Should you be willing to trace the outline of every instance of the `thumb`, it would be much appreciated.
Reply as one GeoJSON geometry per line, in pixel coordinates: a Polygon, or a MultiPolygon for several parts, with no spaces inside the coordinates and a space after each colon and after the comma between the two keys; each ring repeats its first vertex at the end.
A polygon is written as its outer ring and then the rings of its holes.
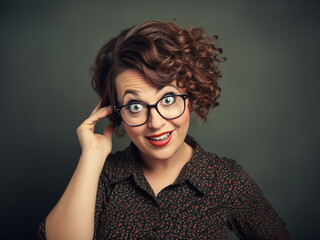
{"type": "Polygon", "coordinates": [[[116,127],[114,124],[112,124],[108,125],[105,129],[104,128],[103,135],[109,138],[111,138],[114,131],[116,127]]]}

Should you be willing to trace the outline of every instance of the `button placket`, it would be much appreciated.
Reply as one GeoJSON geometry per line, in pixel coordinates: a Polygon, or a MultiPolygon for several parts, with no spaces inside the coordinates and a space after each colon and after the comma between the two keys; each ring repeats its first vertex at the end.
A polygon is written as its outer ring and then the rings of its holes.
{"type": "Polygon", "coordinates": [[[165,215],[167,211],[168,203],[168,191],[165,190],[167,189],[164,189],[158,194],[157,199],[159,204],[158,215],[158,221],[156,230],[159,237],[159,239],[161,234],[162,236],[163,232],[164,231],[162,231],[165,225],[165,215]]]}
{"type": "Polygon", "coordinates": [[[160,211],[160,204],[158,200],[159,199],[153,199],[155,200],[152,207],[151,211],[152,215],[152,219],[153,219],[150,227],[149,228],[150,234],[151,234],[153,239],[158,239],[159,222],[160,216],[159,217],[160,211]]]}

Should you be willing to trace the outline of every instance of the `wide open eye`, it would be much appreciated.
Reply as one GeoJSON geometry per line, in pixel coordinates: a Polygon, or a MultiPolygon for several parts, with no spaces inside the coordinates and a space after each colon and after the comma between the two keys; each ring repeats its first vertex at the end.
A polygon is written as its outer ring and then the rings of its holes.
{"type": "Polygon", "coordinates": [[[129,105],[128,104],[127,108],[130,112],[131,113],[140,113],[138,112],[142,111],[143,107],[143,105],[139,103],[134,103],[129,105]]]}
{"type": "Polygon", "coordinates": [[[164,98],[163,98],[161,102],[163,105],[167,106],[172,105],[175,101],[175,96],[168,96],[164,98]]]}

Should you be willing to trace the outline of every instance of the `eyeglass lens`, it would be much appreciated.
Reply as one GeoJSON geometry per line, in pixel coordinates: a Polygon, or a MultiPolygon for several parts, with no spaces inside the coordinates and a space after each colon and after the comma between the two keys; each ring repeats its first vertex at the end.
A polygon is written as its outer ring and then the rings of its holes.
{"type": "MultiPolygon", "coordinates": [[[[184,111],[185,106],[185,102],[183,98],[179,96],[171,95],[173,96],[167,96],[158,101],[156,107],[159,114],[163,117],[167,119],[172,119],[180,116],[184,111]]],[[[121,109],[121,114],[123,119],[127,124],[132,125],[140,125],[144,123],[148,120],[149,115],[149,111],[147,106],[141,103],[133,103],[126,106],[121,109]]]]}

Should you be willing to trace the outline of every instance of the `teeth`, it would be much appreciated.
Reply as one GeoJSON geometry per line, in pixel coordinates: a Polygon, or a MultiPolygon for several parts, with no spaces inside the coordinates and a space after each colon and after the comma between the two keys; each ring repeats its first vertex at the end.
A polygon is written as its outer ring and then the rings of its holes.
{"type": "Polygon", "coordinates": [[[167,133],[163,135],[158,137],[150,137],[151,140],[158,141],[166,139],[170,134],[171,133],[167,133]]]}

